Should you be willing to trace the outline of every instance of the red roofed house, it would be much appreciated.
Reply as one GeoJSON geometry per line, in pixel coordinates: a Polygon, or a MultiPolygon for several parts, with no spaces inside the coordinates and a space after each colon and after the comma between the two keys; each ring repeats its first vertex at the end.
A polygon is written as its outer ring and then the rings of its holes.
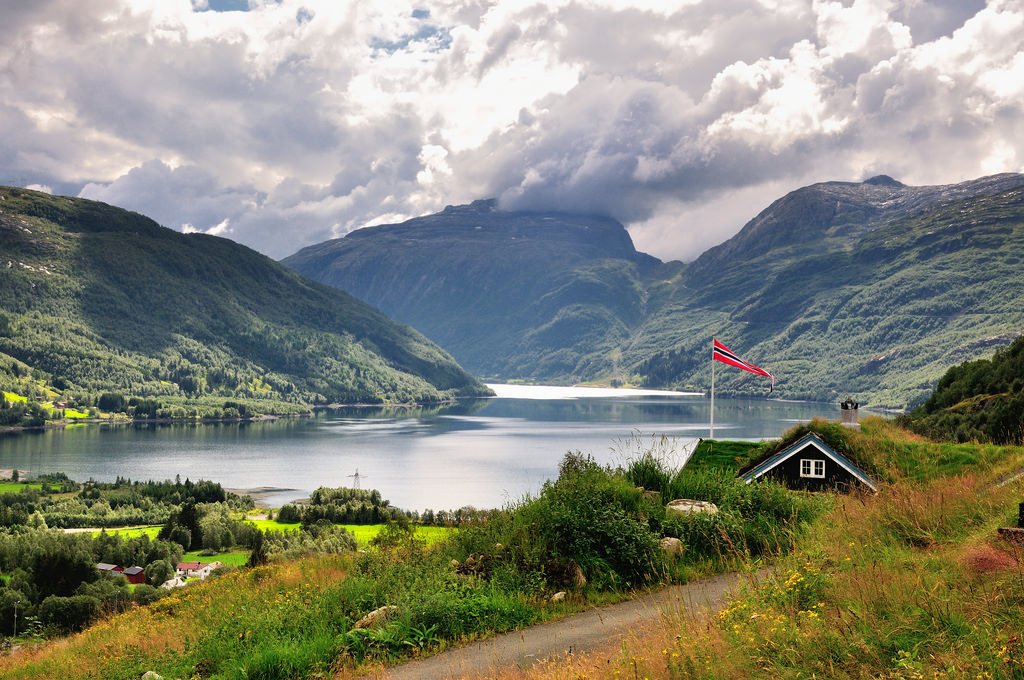
{"type": "Polygon", "coordinates": [[[219,562],[208,563],[194,562],[179,562],[176,568],[176,572],[179,577],[188,578],[192,577],[204,579],[215,569],[223,565],[219,562]]]}

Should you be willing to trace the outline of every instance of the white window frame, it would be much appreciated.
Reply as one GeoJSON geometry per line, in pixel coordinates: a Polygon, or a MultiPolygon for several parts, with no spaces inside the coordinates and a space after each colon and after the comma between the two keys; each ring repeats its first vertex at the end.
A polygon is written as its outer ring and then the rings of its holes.
{"type": "Polygon", "coordinates": [[[825,478],[825,459],[800,459],[800,477],[805,478],[825,478]]]}

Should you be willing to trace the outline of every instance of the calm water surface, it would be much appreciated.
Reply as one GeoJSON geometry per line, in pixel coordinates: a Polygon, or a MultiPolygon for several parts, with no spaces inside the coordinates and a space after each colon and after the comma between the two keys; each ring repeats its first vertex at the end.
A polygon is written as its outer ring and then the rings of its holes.
{"type": "MultiPolygon", "coordinates": [[[[591,454],[600,462],[621,462],[627,458],[631,439],[665,435],[675,438],[678,451],[708,433],[709,403],[702,395],[617,390],[595,391],[584,388],[534,388],[494,386],[500,397],[465,401],[439,409],[340,409],[320,412],[314,417],[255,423],[196,425],[82,425],[43,432],[0,436],[0,468],[18,467],[34,474],[61,471],[73,478],[110,481],[120,475],[134,479],[205,478],[236,488],[269,486],[289,489],[270,497],[271,506],[304,496],[319,486],[352,485],[352,475],[358,470],[363,488],[375,487],[396,506],[413,509],[499,506],[537,490],[544,481],[556,475],[559,460],[569,449],[591,454]]],[[[839,419],[838,406],[831,404],[717,398],[716,403],[716,435],[721,438],[758,439],[776,437],[792,425],[819,416],[839,419]]]]}

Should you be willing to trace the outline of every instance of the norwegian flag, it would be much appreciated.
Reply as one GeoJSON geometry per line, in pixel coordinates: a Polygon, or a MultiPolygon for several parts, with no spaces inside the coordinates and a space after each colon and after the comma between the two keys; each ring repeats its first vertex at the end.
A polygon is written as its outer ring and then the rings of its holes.
{"type": "Polygon", "coordinates": [[[712,357],[713,359],[754,374],[769,378],[771,381],[770,393],[774,388],[775,378],[773,374],[753,364],[742,359],[716,339],[713,339],[713,350],[712,357]]]}

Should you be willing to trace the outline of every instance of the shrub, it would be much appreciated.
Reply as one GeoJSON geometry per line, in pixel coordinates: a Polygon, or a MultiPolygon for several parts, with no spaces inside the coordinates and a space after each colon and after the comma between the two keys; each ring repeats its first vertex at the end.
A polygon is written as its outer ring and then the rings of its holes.
{"type": "Polygon", "coordinates": [[[50,596],[43,600],[38,609],[38,615],[41,622],[45,625],[62,631],[69,632],[80,630],[87,626],[98,617],[100,610],[100,603],[97,598],[87,595],[78,595],[70,597],[50,596]]]}
{"type": "Polygon", "coordinates": [[[157,600],[162,595],[161,590],[150,585],[146,584],[137,584],[132,594],[133,600],[137,603],[141,605],[149,604],[157,600]]]}
{"type": "Polygon", "coordinates": [[[464,529],[456,538],[467,554],[474,548],[501,543],[509,558],[525,573],[543,572],[548,580],[559,583],[573,583],[578,568],[587,580],[599,588],[632,587],[646,583],[660,576],[662,563],[657,536],[650,530],[650,518],[663,512],[660,503],[648,497],[628,479],[599,466],[589,457],[571,453],[562,460],[558,479],[545,484],[538,498],[529,500],[499,516],[492,517],[488,527],[464,529]]]}
{"type": "Polygon", "coordinates": [[[663,533],[680,538],[685,543],[690,554],[705,557],[745,554],[752,556],[783,552],[791,545],[795,531],[818,514],[828,502],[827,498],[792,492],[774,481],[765,480],[749,484],[722,469],[703,468],[698,470],[681,469],[671,480],[670,491],[674,497],[714,502],[721,510],[715,515],[700,513],[664,520],[663,533]]]}

